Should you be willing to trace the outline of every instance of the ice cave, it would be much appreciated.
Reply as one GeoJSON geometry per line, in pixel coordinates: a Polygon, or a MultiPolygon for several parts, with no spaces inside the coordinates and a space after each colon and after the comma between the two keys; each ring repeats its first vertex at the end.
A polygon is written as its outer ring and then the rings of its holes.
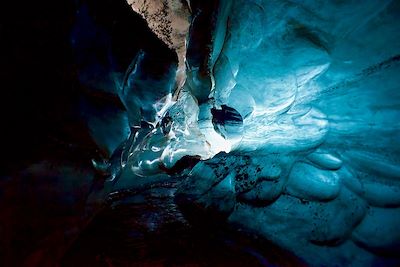
{"type": "MultiPolygon", "coordinates": [[[[91,161],[96,174],[105,178],[92,187],[84,206],[87,212],[105,206],[114,208],[148,201],[147,196],[162,196],[156,201],[163,211],[151,210],[141,219],[146,231],[155,231],[164,220],[178,220],[188,225],[207,224],[207,232],[229,229],[231,235],[240,234],[258,242],[267,242],[296,260],[281,265],[250,249],[246,250],[260,266],[400,266],[400,2],[395,0],[328,0],[128,0],[118,4],[125,6],[127,14],[134,15],[150,33],[156,48],[140,47],[129,55],[123,48],[104,49],[110,44],[123,43],[125,39],[116,40],[98,18],[92,15],[91,5],[80,5],[70,34],[80,82],[122,103],[118,109],[80,104],[92,139],[104,155],[91,161]],[[100,61],[92,52],[95,45],[105,58],[100,61]]],[[[137,34],[132,24],[120,34],[126,37],[137,34]]],[[[228,260],[224,264],[214,266],[237,266],[228,260]]]]}

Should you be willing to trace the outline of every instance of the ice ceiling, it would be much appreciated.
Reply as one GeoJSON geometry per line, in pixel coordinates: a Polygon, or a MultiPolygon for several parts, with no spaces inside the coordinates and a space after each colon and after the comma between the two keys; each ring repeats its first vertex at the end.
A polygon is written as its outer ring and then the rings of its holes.
{"type": "Polygon", "coordinates": [[[120,147],[110,146],[113,157],[106,167],[95,162],[97,169],[106,168],[110,175],[107,187],[109,192],[133,190],[178,177],[180,182],[176,196],[177,202],[187,206],[199,207],[221,214],[225,221],[239,229],[256,234],[292,252],[309,264],[315,266],[367,266],[379,263],[396,265],[400,263],[396,255],[400,249],[400,25],[400,3],[396,1],[299,1],[293,0],[147,1],[128,0],[132,8],[146,19],[150,28],[178,55],[178,63],[162,67],[163,73],[155,78],[146,72],[155,61],[144,52],[140,52],[133,60],[125,74],[116,79],[120,97],[127,111],[131,133],[120,147]]]}

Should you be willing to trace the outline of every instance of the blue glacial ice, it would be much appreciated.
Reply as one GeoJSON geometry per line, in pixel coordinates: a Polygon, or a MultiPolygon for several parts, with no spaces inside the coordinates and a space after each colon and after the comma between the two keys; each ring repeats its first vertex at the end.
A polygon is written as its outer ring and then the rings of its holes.
{"type": "Polygon", "coordinates": [[[186,82],[181,86],[173,81],[177,66],[167,67],[161,79],[145,75],[146,52],[139,54],[118,84],[119,95],[127,111],[131,130],[130,137],[116,155],[122,159],[112,164],[122,164],[113,175],[111,191],[141,187],[155,182],[171,179],[173,166],[189,157],[200,161],[191,169],[189,165],[179,177],[180,181],[177,197],[181,203],[219,212],[227,223],[271,241],[279,246],[292,252],[311,266],[348,266],[395,265],[400,264],[398,256],[400,249],[400,74],[400,5],[398,1],[314,1],[220,0],[212,26],[207,55],[196,54],[195,31],[199,28],[194,17],[188,36],[186,82]]]}

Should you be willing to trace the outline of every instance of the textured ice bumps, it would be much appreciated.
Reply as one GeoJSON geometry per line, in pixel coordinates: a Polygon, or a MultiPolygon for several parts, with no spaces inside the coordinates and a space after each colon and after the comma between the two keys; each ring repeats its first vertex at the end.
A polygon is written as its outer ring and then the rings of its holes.
{"type": "MultiPolygon", "coordinates": [[[[198,164],[182,186],[180,193],[206,209],[218,209],[225,214],[228,221],[267,238],[298,255],[312,266],[359,266],[375,264],[397,265],[399,261],[396,255],[400,242],[400,198],[399,165],[400,129],[398,121],[400,100],[398,75],[393,74],[399,69],[399,46],[391,42],[384,44],[383,40],[387,38],[399,43],[400,37],[394,14],[400,14],[399,6],[388,1],[380,3],[368,1],[362,5],[356,2],[274,1],[233,1],[228,20],[225,42],[213,69],[215,84],[211,96],[219,109],[228,106],[239,113],[243,121],[237,132],[229,154],[218,154],[214,158],[198,164]],[[384,32],[391,33],[386,38],[384,32]]],[[[229,130],[234,132],[234,124],[229,130]]]]}

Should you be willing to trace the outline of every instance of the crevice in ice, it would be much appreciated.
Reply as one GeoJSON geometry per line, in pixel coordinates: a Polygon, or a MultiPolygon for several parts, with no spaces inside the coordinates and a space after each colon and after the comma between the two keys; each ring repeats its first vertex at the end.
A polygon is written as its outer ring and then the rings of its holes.
{"type": "Polygon", "coordinates": [[[212,108],[211,110],[212,118],[212,122],[214,126],[215,131],[225,138],[225,139],[234,138],[234,136],[240,136],[242,132],[243,119],[239,113],[234,109],[226,105],[222,105],[220,109],[212,108]]]}

